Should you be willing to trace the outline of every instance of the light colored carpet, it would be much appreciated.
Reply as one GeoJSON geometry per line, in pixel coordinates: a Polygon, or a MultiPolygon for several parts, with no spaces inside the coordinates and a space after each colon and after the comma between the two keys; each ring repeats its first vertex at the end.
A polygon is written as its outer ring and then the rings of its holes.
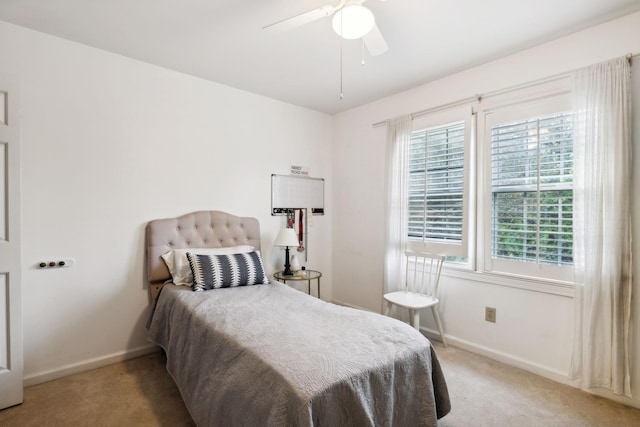
{"type": "MultiPolygon", "coordinates": [[[[526,372],[450,346],[445,348],[436,343],[436,349],[446,377],[453,406],[451,413],[438,422],[440,427],[485,426],[613,426],[622,427],[640,426],[640,409],[635,409],[556,383],[526,372]]],[[[165,370],[163,357],[159,352],[146,356],[27,388],[23,404],[0,411],[0,426],[158,426],[165,427],[194,426],[192,421],[171,378],[165,370]]]]}
{"type": "Polygon", "coordinates": [[[625,427],[640,426],[640,410],[620,404],[544,378],[481,356],[449,346],[445,348],[435,342],[436,350],[446,378],[452,403],[452,412],[439,421],[439,427],[480,426],[574,427],[606,426],[625,427]]]}
{"type": "Polygon", "coordinates": [[[0,411],[0,426],[22,427],[113,426],[153,426],[170,427],[195,426],[170,375],[166,371],[162,354],[158,352],[149,355],[29,387],[24,390],[24,403],[4,410],[0,411]]]}

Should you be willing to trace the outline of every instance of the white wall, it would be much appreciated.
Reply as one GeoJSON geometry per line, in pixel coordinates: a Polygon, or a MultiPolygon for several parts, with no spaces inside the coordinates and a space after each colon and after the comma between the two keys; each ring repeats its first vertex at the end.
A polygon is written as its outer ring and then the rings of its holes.
{"type": "MultiPolygon", "coordinates": [[[[384,217],[383,210],[386,127],[373,128],[371,124],[390,118],[555,75],[629,53],[640,53],[640,12],[441,79],[416,88],[334,116],[333,176],[334,180],[333,271],[334,275],[333,300],[377,311],[381,306],[383,268],[382,259],[384,217]]],[[[573,335],[573,299],[494,284],[446,276],[442,280],[442,305],[443,323],[450,341],[454,344],[530,370],[561,382],[567,382],[573,335]],[[497,307],[497,324],[484,322],[484,306],[497,307]]],[[[640,345],[634,332],[633,345],[632,386],[637,396],[633,399],[617,399],[640,407],[640,345]]],[[[640,73],[635,70],[636,120],[635,151],[640,153],[640,73]]],[[[634,199],[635,250],[640,252],[640,201],[634,199]]],[[[635,298],[632,330],[639,331],[640,298],[635,298]]],[[[640,172],[634,176],[634,196],[640,191],[640,172]]],[[[435,329],[430,316],[426,315],[422,325],[435,329]]],[[[636,155],[635,170],[640,170],[640,161],[636,155]]],[[[635,277],[640,277],[640,270],[636,261],[635,277]]],[[[635,294],[639,292],[636,279],[635,294]]]]}
{"type": "Polygon", "coordinates": [[[310,232],[309,267],[323,271],[323,298],[331,299],[331,141],[332,117],[8,24],[0,21],[0,70],[18,76],[21,88],[21,107],[24,355],[26,385],[149,351],[145,327],[148,315],[149,296],[143,280],[144,227],[148,220],[179,215],[196,210],[221,210],[242,216],[256,216],[261,222],[262,249],[269,273],[283,267],[283,252],[271,250],[271,245],[285,218],[270,216],[270,174],[288,174],[291,164],[309,166],[311,175],[326,178],[326,217],[315,217],[310,232]],[[73,268],[40,270],[34,267],[38,261],[70,257],[77,261],[73,268]]]}

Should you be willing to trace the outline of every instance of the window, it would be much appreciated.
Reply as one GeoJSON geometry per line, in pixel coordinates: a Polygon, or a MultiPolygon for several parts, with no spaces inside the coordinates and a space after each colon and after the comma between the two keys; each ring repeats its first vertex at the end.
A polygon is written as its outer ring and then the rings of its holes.
{"type": "Polygon", "coordinates": [[[466,256],[466,246],[467,214],[465,208],[468,183],[468,150],[470,134],[470,114],[458,111],[457,117],[461,120],[438,125],[433,116],[427,121],[415,121],[411,139],[409,153],[408,238],[410,247],[451,255],[466,256]]]}
{"type": "Polygon", "coordinates": [[[561,80],[507,92],[473,103],[474,115],[470,107],[427,115],[414,120],[408,156],[407,248],[447,255],[446,267],[454,266],[463,277],[471,272],[482,275],[473,278],[503,285],[566,294],[572,280],[573,252],[573,135],[571,101],[567,80],[561,80]]]}
{"type": "Polygon", "coordinates": [[[491,130],[491,189],[492,193],[491,248],[493,258],[554,265],[571,265],[573,260],[572,253],[573,236],[572,229],[572,184],[573,150],[570,112],[565,112],[494,125],[491,130]]]}
{"type": "Polygon", "coordinates": [[[573,160],[572,115],[563,98],[506,107],[486,114],[485,136],[484,140],[486,157],[485,165],[484,228],[484,270],[546,279],[569,280],[573,261],[573,160]]]}
{"type": "Polygon", "coordinates": [[[412,132],[410,151],[409,209],[409,237],[422,240],[429,239],[440,239],[458,242],[462,241],[462,212],[464,173],[464,123],[458,123],[450,126],[412,132]]]}

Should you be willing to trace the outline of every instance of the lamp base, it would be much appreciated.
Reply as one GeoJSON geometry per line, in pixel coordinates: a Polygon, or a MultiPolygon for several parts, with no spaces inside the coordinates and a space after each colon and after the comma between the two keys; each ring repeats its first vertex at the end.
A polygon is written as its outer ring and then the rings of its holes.
{"type": "Polygon", "coordinates": [[[285,248],[285,264],[284,266],[285,268],[283,272],[284,275],[291,275],[293,274],[290,268],[290,261],[289,252],[289,248],[287,245],[285,248]]]}

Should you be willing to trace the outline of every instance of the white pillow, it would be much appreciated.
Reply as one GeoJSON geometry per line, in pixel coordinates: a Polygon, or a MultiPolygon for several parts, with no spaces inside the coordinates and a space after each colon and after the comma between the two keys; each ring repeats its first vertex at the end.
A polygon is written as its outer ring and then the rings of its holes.
{"type": "Polygon", "coordinates": [[[200,255],[228,255],[242,253],[254,252],[254,247],[247,245],[241,245],[239,246],[216,248],[186,248],[171,250],[161,256],[165,263],[173,279],[174,285],[187,286],[192,286],[194,281],[191,269],[186,254],[188,252],[200,255]]]}

